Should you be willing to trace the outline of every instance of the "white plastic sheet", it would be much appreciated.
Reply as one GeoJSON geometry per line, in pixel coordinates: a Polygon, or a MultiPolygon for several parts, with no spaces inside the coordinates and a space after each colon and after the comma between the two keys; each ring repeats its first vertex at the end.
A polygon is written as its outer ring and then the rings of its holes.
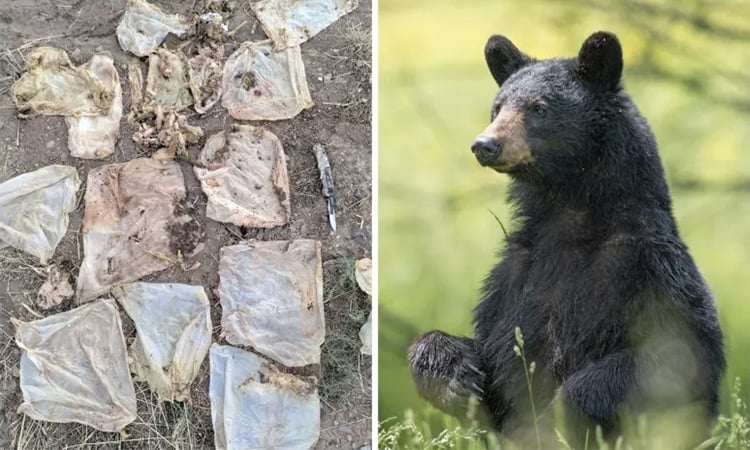
{"type": "Polygon", "coordinates": [[[262,0],[255,3],[251,3],[251,7],[261,23],[264,32],[274,41],[274,45],[277,50],[300,45],[326,28],[341,17],[351,12],[358,7],[359,0],[262,0]]]}
{"type": "Polygon", "coordinates": [[[161,9],[143,0],[129,0],[124,14],[116,30],[117,39],[122,49],[138,56],[145,56],[152,52],[162,43],[169,33],[174,34],[179,37],[188,31],[188,22],[178,15],[165,14],[161,9]]]}
{"type": "Polygon", "coordinates": [[[206,168],[195,167],[194,171],[208,198],[206,214],[212,219],[237,225],[259,228],[269,228],[286,224],[290,216],[289,182],[286,164],[286,157],[280,142],[276,136],[263,128],[246,125],[234,125],[229,133],[221,132],[210,136],[199,156],[199,160],[206,168]]]}
{"type": "Polygon", "coordinates": [[[55,47],[41,46],[31,50],[26,57],[26,72],[11,87],[11,96],[19,111],[19,116],[26,117],[37,114],[52,115],[105,115],[109,112],[114,94],[112,88],[106,86],[95,77],[87,67],[74,67],[64,50],[55,47]]]}
{"type": "Polygon", "coordinates": [[[224,66],[222,104],[236,120],[278,120],[291,118],[313,105],[306,79],[304,67],[299,47],[291,47],[279,52],[273,51],[270,41],[245,42],[229,57],[224,66]]]}
{"type": "Polygon", "coordinates": [[[11,319],[16,327],[16,342],[22,351],[20,366],[20,382],[23,400],[17,411],[34,419],[60,423],[75,422],[85,424],[102,431],[117,432],[137,418],[135,393],[127,364],[126,349],[119,314],[113,300],[101,300],[94,303],[36,321],[26,323],[11,319]]]}
{"type": "Polygon", "coordinates": [[[189,89],[188,77],[185,56],[180,51],[172,52],[166,49],[161,48],[149,56],[149,64],[146,85],[144,111],[160,109],[164,111],[180,111],[193,104],[193,99],[189,89]]]}
{"type": "Polygon", "coordinates": [[[0,247],[9,245],[38,257],[43,265],[50,258],[67,230],[69,219],[68,215],[75,207],[75,195],[80,185],[80,180],[75,168],[61,165],[52,165],[13,178],[0,184],[0,247]]]}
{"type": "Polygon", "coordinates": [[[320,433],[320,403],[317,390],[317,383],[314,378],[302,379],[292,375],[279,372],[274,366],[253,353],[232,347],[213,344],[210,351],[211,372],[209,392],[216,450],[245,450],[252,449],[275,450],[309,450],[316,444],[320,433]]]}
{"type": "Polygon", "coordinates": [[[161,401],[183,401],[189,398],[190,385],[197,375],[211,343],[211,326],[209,302],[203,287],[180,284],[164,283],[146,283],[138,282],[114,288],[113,293],[135,324],[137,332],[136,339],[131,346],[130,365],[137,381],[146,381],[161,401]]]}
{"type": "Polygon", "coordinates": [[[119,135],[120,120],[122,116],[122,93],[119,76],[111,56],[103,54],[96,54],[88,63],[87,68],[105,88],[113,91],[113,97],[110,109],[106,115],[96,116],[66,117],[66,122],[68,126],[68,145],[72,156],[87,159],[102,159],[112,154],[119,135]]]}
{"type": "Polygon", "coordinates": [[[126,163],[112,164],[100,167],[89,172],[85,197],[85,210],[82,229],[84,255],[77,282],[77,300],[83,303],[107,292],[114,286],[135,281],[146,275],[162,270],[174,264],[177,258],[175,247],[170,245],[170,229],[185,219],[174,215],[175,206],[185,198],[185,188],[181,169],[175,161],[159,161],[149,158],[139,158],[126,163]]]}
{"type": "Polygon", "coordinates": [[[289,367],[320,363],[320,348],[325,338],[321,252],[320,242],[312,240],[295,240],[291,241],[252,241],[222,248],[220,252],[219,282],[219,292],[222,309],[222,331],[228,343],[252,347],[259,352],[289,367]]]}

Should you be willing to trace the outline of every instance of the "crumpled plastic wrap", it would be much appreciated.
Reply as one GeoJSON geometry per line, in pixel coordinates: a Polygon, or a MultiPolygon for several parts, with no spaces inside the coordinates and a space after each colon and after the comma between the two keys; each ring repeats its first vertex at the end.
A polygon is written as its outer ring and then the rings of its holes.
{"type": "Polygon", "coordinates": [[[57,246],[62,239],[68,227],[69,219],[68,214],[76,207],[75,195],[80,185],[80,181],[75,167],[52,165],[13,178],[0,184],[0,248],[9,245],[35,256],[45,265],[52,256],[57,246]]]}
{"type": "Polygon", "coordinates": [[[193,97],[195,111],[200,114],[204,114],[214,106],[219,100],[223,94],[222,79],[223,72],[221,64],[207,54],[207,52],[202,52],[188,60],[189,87],[193,97]]]}
{"type": "Polygon", "coordinates": [[[230,344],[252,347],[260,353],[288,367],[296,367],[319,363],[322,344],[325,338],[321,252],[320,241],[303,239],[290,241],[252,241],[222,248],[220,252],[219,276],[220,274],[219,293],[222,310],[222,333],[230,344]]]}
{"type": "Polygon", "coordinates": [[[169,33],[180,37],[188,31],[189,27],[188,21],[178,15],[165,14],[160,8],[143,0],[129,0],[125,12],[116,30],[117,38],[121,48],[126,51],[141,57],[145,56],[152,52],[162,43],[169,33]]]}
{"type": "Polygon", "coordinates": [[[359,0],[262,0],[251,4],[251,8],[260,22],[264,31],[274,42],[275,49],[280,50],[290,47],[298,46],[314,36],[340,18],[356,9],[359,4],[359,0]]]}
{"type": "Polygon", "coordinates": [[[276,450],[309,450],[316,444],[320,433],[320,402],[317,389],[317,382],[312,376],[305,379],[282,373],[271,364],[253,353],[232,347],[213,344],[210,350],[210,364],[211,368],[209,392],[216,450],[242,450],[253,449],[276,450]]]}
{"type": "MultiPolygon", "coordinates": [[[[355,278],[359,288],[370,296],[372,296],[372,260],[369,258],[365,258],[355,261],[355,278]]],[[[371,313],[370,313],[365,324],[361,328],[359,334],[360,340],[362,344],[360,352],[367,355],[372,355],[372,330],[371,313]]]]}
{"type": "Polygon", "coordinates": [[[102,54],[97,54],[92,57],[86,68],[102,83],[105,88],[113,91],[113,97],[110,109],[106,115],[98,116],[65,117],[68,125],[68,145],[72,156],[87,159],[102,159],[112,154],[119,135],[120,120],[122,116],[122,93],[119,76],[111,56],[102,54]]]}
{"type": "Polygon", "coordinates": [[[222,104],[236,120],[278,120],[291,118],[313,105],[306,79],[304,67],[299,47],[291,47],[279,52],[274,52],[269,41],[245,42],[231,55],[225,63],[223,75],[223,91],[222,104]]]}
{"type": "Polygon", "coordinates": [[[211,331],[210,306],[203,287],[182,284],[138,282],[117,287],[112,292],[135,324],[137,332],[136,339],[131,346],[130,365],[137,381],[146,381],[161,401],[183,401],[189,398],[190,385],[197,375],[211,343],[211,331]]]}
{"type": "Polygon", "coordinates": [[[87,425],[102,431],[112,432],[119,431],[137,418],[135,393],[127,363],[126,348],[119,313],[113,300],[101,300],[94,303],[32,322],[23,322],[11,319],[16,328],[16,342],[22,351],[20,363],[20,385],[24,400],[17,410],[34,419],[62,423],[75,422],[87,425]]]}
{"type": "Polygon", "coordinates": [[[195,166],[194,171],[208,199],[206,214],[209,218],[222,222],[257,228],[269,228],[286,224],[290,216],[289,182],[286,164],[286,157],[280,142],[276,136],[263,128],[246,125],[234,125],[229,133],[220,132],[208,138],[199,156],[199,161],[205,168],[195,166]]]}
{"type": "Polygon", "coordinates": [[[175,247],[171,240],[170,230],[184,221],[184,217],[175,215],[175,205],[184,200],[186,193],[181,169],[175,161],[159,161],[149,158],[139,158],[128,162],[103,166],[89,172],[85,197],[85,210],[82,228],[84,254],[77,282],[77,301],[82,302],[89,301],[109,291],[113,286],[135,281],[146,275],[162,270],[174,264],[177,258],[175,247]]]}
{"type": "Polygon", "coordinates": [[[146,84],[145,103],[143,107],[144,111],[154,110],[159,108],[165,111],[180,111],[191,105],[193,101],[189,88],[185,56],[180,51],[172,52],[166,49],[161,48],[149,56],[149,64],[146,84]]]}
{"type": "Polygon", "coordinates": [[[111,108],[114,95],[113,88],[105,85],[85,66],[75,67],[64,50],[54,47],[42,46],[31,49],[26,58],[26,72],[11,86],[11,96],[17,107],[21,117],[29,117],[37,114],[50,115],[70,115],[74,116],[91,115],[107,115],[111,108]]]}

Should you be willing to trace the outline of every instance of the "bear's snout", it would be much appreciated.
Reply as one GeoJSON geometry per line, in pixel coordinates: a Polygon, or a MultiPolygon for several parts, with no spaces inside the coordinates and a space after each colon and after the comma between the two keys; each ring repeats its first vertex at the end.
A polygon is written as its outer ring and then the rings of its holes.
{"type": "Polygon", "coordinates": [[[483,166],[496,166],[500,156],[500,151],[501,151],[499,142],[495,139],[491,137],[480,135],[476,139],[472,145],[471,149],[478,161],[483,166]]]}

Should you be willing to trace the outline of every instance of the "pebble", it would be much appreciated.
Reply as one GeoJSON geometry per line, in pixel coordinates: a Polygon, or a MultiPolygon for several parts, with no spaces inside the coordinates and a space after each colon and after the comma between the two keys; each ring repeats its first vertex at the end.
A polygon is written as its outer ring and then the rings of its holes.
{"type": "Polygon", "coordinates": [[[57,143],[53,140],[46,143],[46,148],[49,149],[53,149],[57,143]]]}

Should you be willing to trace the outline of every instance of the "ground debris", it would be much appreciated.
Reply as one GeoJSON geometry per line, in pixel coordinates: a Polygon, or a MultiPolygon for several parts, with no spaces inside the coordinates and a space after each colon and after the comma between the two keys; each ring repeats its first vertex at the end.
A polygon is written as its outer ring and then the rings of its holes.
{"type": "Polygon", "coordinates": [[[258,18],[264,31],[273,41],[275,50],[282,50],[288,47],[298,46],[314,36],[340,18],[356,9],[359,4],[359,0],[262,0],[251,4],[251,8],[258,18]]]}
{"type": "Polygon", "coordinates": [[[154,111],[159,108],[165,111],[180,111],[191,105],[193,101],[189,89],[185,55],[179,50],[174,52],[161,48],[149,56],[148,73],[146,83],[146,89],[144,98],[143,111],[154,111]]]}
{"type": "Polygon", "coordinates": [[[322,298],[323,294],[321,253],[321,245],[318,241],[304,239],[291,241],[252,241],[222,248],[220,252],[219,282],[219,294],[222,307],[222,334],[230,344],[252,347],[264,355],[289,367],[297,367],[320,363],[320,348],[325,338],[325,323],[322,298]]]}
{"type": "Polygon", "coordinates": [[[69,281],[69,273],[56,265],[52,265],[47,268],[48,277],[39,290],[39,300],[36,304],[42,309],[49,309],[60,305],[66,299],[70,298],[74,295],[74,291],[69,281]]]}
{"type": "Polygon", "coordinates": [[[75,208],[75,195],[80,185],[80,181],[75,167],[52,165],[13,178],[0,184],[0,247],[9,245],[37,257],[44,265],[52,255],[67,230],[70,212],[75,208]]]}
{"type": "Polygon", "coordinates": [[[189,29],[189,22],[178,15],[170,15],[165,13],[158,7],[143,0],[129,0],[125,12],[117,28],[117,38],[121,48],[125,51],[141,57],[146,56],[152,52],[162,43],[169,33],[182,37],[189,29]]]}
{"type": "MultiPolygon", "coordinates": [[[[355,261],[355,278],[359,288],[370,296],[372,296],[372,260],[369,258],[365,258],[355,261]]],[[[372,355],[372,314],[370,313],[365,323],[361,328],[359,334],[360,340],[362,344],[360,351],[363,354],[372,355]]]]}
{"type": "Polygon", "coordinates": [[[144,276],[164,269],[178,262],[178,255],[173,252],[168,231],[171,225],[183,221],[182,215],[175,215],[176,205],[185,200],[186,193],[182,173],[178,164],[173,161],[159,161],[148,158],[139,158],[126,163],[112,164],[100,167],[89,172],[85,197],[85,209],[82,228],[84,254],[77,283],[77,300],[83,303],[107,292],[114,286],[132,282],[144,276]]]}
{"type": "Polygon", "coordinates": [[[188,400],[191,384],[197,375],[211,343],[211,332],[210,305],[203,287],[168,283],[144,283],[138,282],[114,288],[113,293],[135,324],[137,332],[136,339],[131,346],[130,365],[137,381],[145,381],[156,394],[160,401],[181,401],[188,400]]]}
{"type": "Polygon", "coordinates": [[[113,87],[104,85],[86,66],[74,67],[64,50],[55,47],[41,46],[31,50],[26,57],[26,72],[11,86],[11,96],[18,109],[19,117],[30,117],[38,114],[79,116],[86,115],[109,115],[114,95],[113,87]]]}
{"type": "Polygon", "coordinates": [[[292,118],[303,110],[313,106],[305,75],[304,65],[299,47],[291,47],[279,52],[273,51],[270,41],[244,42],[226,61],[223,74],[223,91],[222,104],[236,120],[278,120],[292,118]]]}
{"type": "Polygon", "coordinates": [[[23,400],[17,411],[34,419],[55,422],[78,422],[103,431],[113,432],[121,430],[137,418],[135,393],[127,363],[126,349],[119,313],[113,300],[100,300],[88,305],[32,322],[23,322],[11,319],[16,328],[16,342],[22,351],[20,366],[20,381],[23,400]]]}
{"type": "Polygon", "coordinates": [[[65,117],[68,125],[68,145],[72,156],[87,159],[102,159],[112,154],[119,135],[120,120],[122,116],[122,91],[120,85],[120,79],[112,58],[109,54],[98,54],[93,56],[87,65],[87,69],[99,80],[106,89],[112,90],[113,94],[111,106],[106,115],[95,116],[65,117]]]}
{"type": "Polygon", "coordinates": [[[317,381],[313,378],[305,379],[281,372],[268,362],[253,353],[232,347],[213,344],[210,350],[211,375],[209,388],[216,450],[264,449],[312,449],[320,436],[320,401],[318,396],[317,381]]]}
{"type": "Polygon", "coordinates": [[[151,157],[160,160],[165,160],[177,157],[188,158],[187,145],[198,143],[204,135],[202,128],[190,125],[184,115],[171,111],[163,113],[161,108],[157,108],[154,114],[154,125],[140,123],[137,130],[132,137],[137,146],[142,149],[150,149],[154,152],[151,157]]]}
{"type": "Polygon", "coordinates": [[[218,221],[256,228],[270,228],[286,224],[290,217],[289,181],[286,164],[286,157],[280,142],[276,136],[263,128],[246,125],[234,125],[229,132],[220,132],[209,137],[199,156],[200,167],[193,168],[196,176],[201,182],[202,189],[208,198],[206,213],[208,217],[218,221]]]}
{"type": "Polygon", "coordinates": [[[322,192],[327,201],[327,207],[329,223],[332,231],[336,232],[336,198],[332,173],[329,161],[324,146],[317,144],[312,147],[315,155],[322,185],[322,192]]]}

